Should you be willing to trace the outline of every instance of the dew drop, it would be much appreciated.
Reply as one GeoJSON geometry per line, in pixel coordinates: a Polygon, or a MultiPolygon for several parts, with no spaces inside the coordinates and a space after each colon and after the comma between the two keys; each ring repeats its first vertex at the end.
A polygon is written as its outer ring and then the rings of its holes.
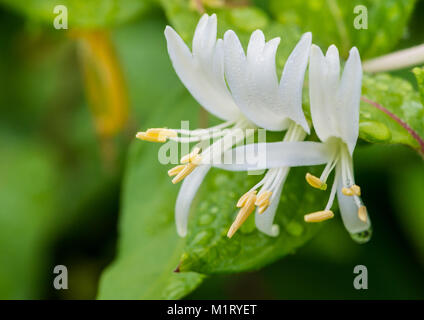
{"type": "Polygon", "coordinates": [[[199,218],[198,223],[199,225],[203,226],[210,225],[208,224],[212,223],[213,219],[214,219],[212,215],[208,214],[202,214],[199,218]]]}
{"type": "Polygon", "coordinates": [[[370,142],[376,142],[374,143],[382,142],[386,142],[391,140],[391,133],[388,127],[384,124],[380,122],[374,121],[364,121],[359,124],[359,137],[370,142]]]}
{"type": "Polygon", "coordinates": [[[371,239],[372,233],[372,229],[370,226],[370,228],[361,232],[355,233],[350,233],[351,236],[354,241],[360,244],[362,244],[366,243],[371,239]]]}
{"type": "Polygon", "coordinates": [[[297,237],[302,235],[304,230],[304,227],[300,224],[294,221],[292,221],[285,226],[286,230],[289,234],[293,236],[297,236],[297,237]]]}
{"type": "Polygon", "coordinates": [[[220,209],[216,206],[214,206],[210,208],[210,212],[213,214],[216,214],[219,210],[220,209]]]}
{"type": "Polygon", "coordinates": [[[209,229],[208,230],[204,230],[198,233],[195,237],[192,242],[193,245],[200,245],[202,246],[208,243],[213,237],[215,233],[213,230],[209,229]]]}

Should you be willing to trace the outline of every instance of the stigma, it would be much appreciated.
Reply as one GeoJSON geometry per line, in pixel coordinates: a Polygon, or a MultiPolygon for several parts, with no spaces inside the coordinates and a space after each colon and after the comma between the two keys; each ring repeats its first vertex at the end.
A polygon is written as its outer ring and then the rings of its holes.
{"type": "Polygon", "coordinates": [[[153,128],[149,129],[145,132],[138,132],[135,137],[141,140],[152,142],[166,142],[168,138],[173,137],[177,137],[177,133],[175,130],[163,128],[153,128]]]}

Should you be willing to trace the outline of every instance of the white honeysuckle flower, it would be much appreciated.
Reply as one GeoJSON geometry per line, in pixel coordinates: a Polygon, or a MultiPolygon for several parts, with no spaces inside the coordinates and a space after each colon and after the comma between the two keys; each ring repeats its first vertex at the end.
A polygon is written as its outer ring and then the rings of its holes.
{"type": "Polygon", "coordinates": [[[137,134],[137,138],[148,141],[163,142],[170,140],[181,142],[199,142],[191,151],[180,160],[181,164],[168,171],[169,176],[175,176],[171,182],[175,183],[184,180],[176,201],[175,214],[178,234],[184,237],[187,233],[187,224],[191,203],[195,195],[212,164],[220,160],[223,153],[252,134],[254,129],[263,124],[266,129],[295,131],[291,141],[303,140],[309,129],[301,108],[301,95],[311,40],[310,33],[304,35],[288,59],[279,86],[275,71],[275,56],[279,41],[278,37],[266,43],[262,31],[255,31],[250,38],[247,58],[249,63],[243,75],[233,75],[237,70],[232,67],[232,63],[239,63],[233,59],[240,49],[238,39],[232,32],[226,34],[226,40],[216,39],[217,23],[215,15],[210,16],[206,14],[200,19],[193,38],[192,53],[174,29],[168,26],[165,31],[169,54],[176,73],[195,99],[211,113],[226,121],[220,125],[206,129],[187,130],[154,128],[137,134]],[[242,91],[234,87],[234,82],[238,79],[256,91],[242,91]],[[204,149],[202,142],[212,139],[219,139],[204,149]],[[260,102],[268,96],[269,104],[260,102]],[[230,88],[227,87],[226,77],[230,88]],[[250,79],[243,79],[248,75],[250,79]],[[224,58],[228,54],[230,58],[224,58]],[[224,72],[225,68],[230,69],[224,72]]]}
{"type": "Polygon", "coordinates": [[[193,130],[158,128],[149,129],[145,132],[138,132],[136,137],[142,140],[157,142],[165,142],[169,140],[184,143],[197,142],[190,153],[180,159],[181,164],[168,171],[169,176],[173,177],[174,184],[184,180],[176,201],[175,214],[177,231],[180,236],[185,236],[187,232],[187,220],[191,203],[200,185],[211,166],[207,162],[220,156],[224,152],[245,139],[247,134],[251,134],[256,126],[244,117],[235,102],[226,84],[224,76],[224,56],[223,39],[217,39],[217,18],[215,14],[211,15],[204,14],[199,21],[194,34],[191,51],[174,29],[167,25],[164,33],[167,41],[168,52],[174,68],[178,76],[193,97],[210,113],[225,121],[221,124],[210,128],[193,130]],[[205,143],[212,139],[217,140],[210,145],[205,147],[205,143]]]}
{"type": "MultiPolygon", "coordinates": [[[[325,168],[319,178],[308,173],[305,178],[311,186],[323,190],[327,189],[327,180],[331,172],[335,169],[335,175],[328,202],[324,210],[305,215],[305,222],[318,222],[326,220],[334,216],[331,208],[337,194],[340,211],[344,225],[354,240],[360,243],[368,241],[371,235],[371,223],[364,205],[360,197],[361,193],[360,187],[355,184],[353,169],[352,155],[357,142],[359,127],[359,110],[362,76],[362,71],[360,57],[358,51],[354,46],[351,50],[341,78],[338,49],[334,46],[330,46],[325,57],[318,46],[312,45],[311,50],[309,72],[309,89],[312,120],[316,133],[322,142],[289,142],[285,141],[266,144],[265,152],[259,155],[260,166],[252,166],[251,161],[247,161],[242,164],[233,164],[229,165],[221,164],[216,166],[229,170],[246,170],[270,168],[269,173],[279,167],[286,167],[316,165],[326,163],[325,168]]],[[[256,217],[256,225],[262,231],[270,235],[276,235],[279,227],[272,224],[279,197],[284,180],[280,179],[280,185],[275,187],[278,183],[273,184],[278,196],[277,200],[270,203],[268,208],[262,215],[258,211],[256,217]]],[[[242,153],[256,157],[259,144],[243,146],[227,151],[235,154],[242,153]]],[[[250,194],[248,198],[260,198],[261,192],[258,196],[250,194]]]]}
{"type": "Polygon", "coordinates": [[[312,120],[315,130],[319,138],[332,149],[331,156],[320,178],[308,174],[306,178],[309,184],[320,189],[326,189],[326,182],[332,170],[335,169],[335,176],[329,200],[324,210],[310,214],[305,216],[305,221],[310,222],[325,220],[326,216],[332,215],[331,209],[336,193],[343,222],[346,228],[354,240],[360,243],[368,242],[371,235],[371,223],[364,205],[360,197],[361,193],[360,187],[355,184],[352,157],[358,137],[359,129],[359,111],[362,80],[362,69],[360,56],[356,47],[351,48],[343,73],[340,78],[340,69],[339,54],[337,48],[333,45],[329,47],[325,56],[318,46],[313,45],[311,49],[309,76],[310,99],[312,120]]]}
{"type": "MultiPolygon", "coordinates": [[[[280,131],[288,129],[284,138],[284,142],[291,142],[302,141],[310,131],[302,109],[302,91],[312,38],[312,34],[308,32],[304,34],[288,58],[279,83],[276,72],[275,57],[280,40],[278,37],[266,42],[263,32],[258,30],[253,33],[250,39],[246,54],[237,36],[233,31],[229,30],[224,35],[225,76],[235,101],[247,118],[258,126],[273,131],[280,131]]],[[[241,208],[227,235],[230,239],[256,207],[256,224],[259,230],[271,236],[276,236],[279,232],[278,227],[272,224],[284,182],[289,172],[289,167],[279,166],[268,171],[262,180],[241,197],[236,206],[241,208]]],[[[227,168],[234,169],[234,163],[227,168]]],[[[236,148],[245,151],[249,149],[236,148]]]]}

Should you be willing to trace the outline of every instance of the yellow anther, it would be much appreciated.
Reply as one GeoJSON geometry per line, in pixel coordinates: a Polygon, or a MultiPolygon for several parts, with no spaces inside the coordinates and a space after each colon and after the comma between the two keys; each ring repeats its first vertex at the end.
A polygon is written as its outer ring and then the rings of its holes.
{"type": "Polygon", "coordinates": [[[361,190],[359,186],[357,185],[352,185],[351,187],[347,188],[348,187],[343,187],[342,189],[342,193],[346,196],[360,196],[361,194],[361,190]]]}
{"type": "Polygon", "coordinates": [[[253,191],[248,191],[248,192],[241,196],[236,205],[239,208],[243,207],[245,205],[248,198],[251,194],[254,194],[256,196],[257,191],[255,190],[251,190],[253,191]]]}
{"type": "Polygon", "coordinates": [[[310,185],[315,188],[322,190],[326,190],[327,188],[327,184],[323,182],[317,177],[309,173],[307,173],[305,178],[309,185],[310,185]]]}
{"type": "Polygon", "coordinates": [[[350,188],[344,187],[342,189],[342,193],[346,196],[352,196],[354,195],[354,191],[350,188]]]}
{"type": "Polygon", "coordinates": [[[358,217],[361,221],[366,222],[367,222],[367,210],[365,206],[361,206],[360,208],[359,206],[358,213],[358,217]]]}
{"type": "Polygon", "coordinates": [[[175,130],[163,128],[151,128],[147,130],[146,133],[150,135],[158,135],[170,137],[175,137],[177,136],[177,132],[175,130]]]}
{"type": "Polygon", "coordinates": [[[258,212],[260,214],[262,214],[268,207],[270,203],[268,199],[267,201],[260,206],[259,205],[258,212]]]}
{"type": "Polygon", "coordinates": [[[173,130],[169,129],[157,128],[151,128],[153,129],[149,129],[145,132],[139,132],[136,134],[136,138],[147,141],[154,142],[166,142],[167,138],[171,137],[175,137],[177,136],[177,132],[173,130]]]}
{"type": "Polygon", "coordinates": [[[185,165],[178,165],[172,168],[173,169],[168,170],[168,175],[171,177],[176,175],[182,171],[185,167],[185,165]]]}
{"type": "Polygon", "coordinates": [[[181,163],[185,163],[192,162],[193,159],[199,154],[200,150],[200,148],[196,147],[193,151],[186,155],[182,157],[180,161],[181,163]]]}
{"type": "Polygon", "coordinates": [[[231,226],[227,234],[227,238],[231,238],[234,234],[241,226],[246,220],[253,211],[254,211],[255,207],[256,195],[256,191],[251,191],[241,197],[239,201],[243,199],[244,204],[242,206],[235,220],[231,226]]]}
{"type": "Polygon", "coordinates": [[[172,180],[172,183],[175,184],[181,181],[186,177],[195,169],[197,165],[193,163],[189,163],[185,165],[184,166],[172,180]]]}
{"type": "Polygon", "coordinates": [[[361,188],[357,185],[352,185],[350,189],[351,189],[356,196],[361,196],[361,188]]]}
{"type": "Polygon", "coordinates": [[[260,207],[267,203],[269,204],[269,200],[272,194],[272,192],[270,191],[265,191],[258,196],[256,200],[255,205],[260,207]]]}
{"type": "Polygon", "coordinates": [[[304,221],[307,222],[319,222],[324,221],[330,219],[334,217],[334,213],[330,210],[323,210],[325,211],[320,211],[308,214],[304,216],[304,221]]]}
{"type": "Polygon", "coordinates": [[[166,142],[166,138],[159,138],[159,136],[157,135],[149,135],[145,132],[138,132],[135,137],[141,140],[152,142],[166,142]]]}

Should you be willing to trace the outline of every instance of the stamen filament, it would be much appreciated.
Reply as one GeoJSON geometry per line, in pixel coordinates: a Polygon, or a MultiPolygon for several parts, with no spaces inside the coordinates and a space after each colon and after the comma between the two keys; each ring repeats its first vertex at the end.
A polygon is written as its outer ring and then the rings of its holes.
{"type": "Polygon", "coordinates": [[[336,175],[335,173],[333,184],[330,193],[329,199],[325,208],[325,212],[326,211],[330,210],[334,202],[335,197],[337,190],[339,175],[339,170],[336,170],[336,175]]]}

